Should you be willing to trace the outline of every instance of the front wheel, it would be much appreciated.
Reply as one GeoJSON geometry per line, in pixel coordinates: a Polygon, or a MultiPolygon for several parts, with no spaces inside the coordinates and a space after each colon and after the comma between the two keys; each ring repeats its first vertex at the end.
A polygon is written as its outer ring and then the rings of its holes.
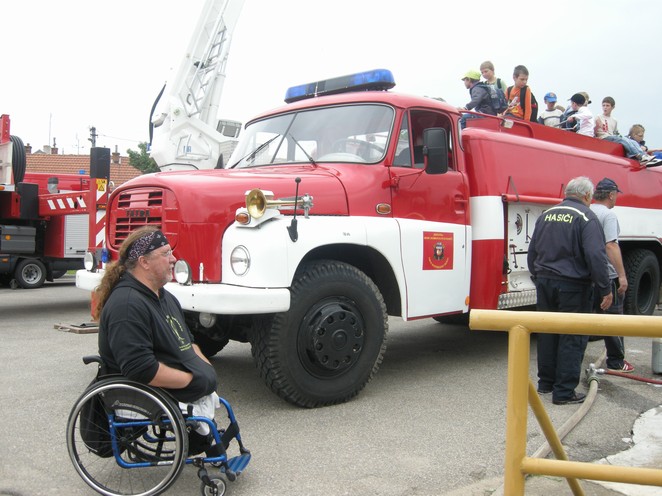
{"type": "Polygon", "coordinates": [[[226,484],[224,480],[219,476],[211,476],[210,481],[215,487],[211,487],[202,482],[201,487],[201,496],[223,496],[226,492],[226,484]]]}
{"type": "Polygon", "coordinates": [[[354,266],[337,261],[317,261],[305,265],[298,271],[291,289],[291,305],[289,311],[277,314],[273,318],[257,320],[252,350],[260,374],[273,391],[288,402],[303,407],[315,407],[345,402],[359,393],[377,371],[385,353],[388,318],[383,297],[372,280],[354,266]]]}
{"type": "Polygon", "coordinates": [[[657,258],[653,252],[645,249],[635,249],[625,254],[624,259],[624,266],[628,281],[628,289],[626,293],[624,302],[626,314],[639,315],[651,315],[654,311],[659,298],[660,282],[660,270],[657,258]]]}

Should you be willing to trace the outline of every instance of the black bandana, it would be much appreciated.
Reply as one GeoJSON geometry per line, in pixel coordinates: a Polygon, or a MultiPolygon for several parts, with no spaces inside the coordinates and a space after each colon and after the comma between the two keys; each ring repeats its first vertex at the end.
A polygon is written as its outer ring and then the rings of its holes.
{"type": "Polygon", "coordinates": [[[156,231],[145,234],[133,242],[127,251],[127,260],[136,260],[141,256],[145,255],[160,247],[167,245],[168,242],[162,231],[156,229],[156,231]]]}

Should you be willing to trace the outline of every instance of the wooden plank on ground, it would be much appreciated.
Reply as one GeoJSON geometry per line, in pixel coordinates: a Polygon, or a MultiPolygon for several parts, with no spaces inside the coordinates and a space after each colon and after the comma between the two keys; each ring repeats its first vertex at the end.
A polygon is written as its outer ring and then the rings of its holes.
{"type": "Polygon", "coordinates": [[[90,323],[72,324],[65,324],[63,323],[55,324],[54,327],[57,330],[79,334],[86,334],[97,333],[99,328],[98,323],[94,322],[88,322],[90,323]]]}

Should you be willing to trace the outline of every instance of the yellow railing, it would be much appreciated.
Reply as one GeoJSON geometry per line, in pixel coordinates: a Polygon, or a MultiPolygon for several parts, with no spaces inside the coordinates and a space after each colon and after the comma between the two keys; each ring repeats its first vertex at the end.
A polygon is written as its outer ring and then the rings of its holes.
{"type": "Polygon", "coordinates": [[[473,330],[486,330],[505,331],[509,332],[505,470],[504,477],[504,494],[511,496],[524,496],[526,474],[550,475],[565,477],[574,495],[583,496],[584,492],[577,479],[585,479],[662,486],[662,469],[636,468],[568,461],[560,440],[529,377],[530,347],[530,332],[560,334],[662,337],[662,317],[618,315],[578,314],[572,313],[471,310],[469,327],[473,330]],[[557,459],[553,460],[526,457],[527,417],[527,403],[529,403],[557,459]]]}

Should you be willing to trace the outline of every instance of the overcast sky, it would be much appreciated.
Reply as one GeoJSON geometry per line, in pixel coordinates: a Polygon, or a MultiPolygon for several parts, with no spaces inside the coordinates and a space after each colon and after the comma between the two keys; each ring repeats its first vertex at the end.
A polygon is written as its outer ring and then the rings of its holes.
{"type": "MultiPolygon", "coordinates": [[[[662,44],[658,22],[662,17],[662,2],[655,0],[600,0],[526,1],[517,9],[507,2],[426,0],[246,0],[233,37],[219,117],[245,122],[257,113],[281,105],[288,86],[375,68],[389,68],[397,83],[393,91],[444,98],[457,107],[470,101],[460,77],[469,69],[477,69],[482,60],[493,60],[497,75],[511,84],[514,65],[525,64],[530,72],[529,85],[541,104],[545,93],[554,90],[564,106],[575,91],[589,92],[593,114],[601,114],[601,99],[608,95],[616,99],[615,116],[624,135],[635,122],[645,125],[647,144],[662,149],[662,44]]],[[[148,139],[149,112],[156,96],[185,51],[205,0],[23,0],[2,3],[2,76],[0,80],[0,112],[11,116],[11,132],[38,150],[55,139],[61,153],[89,153],[89,126],[96,126],[99,145],[123,152],[148,139]]]]}

